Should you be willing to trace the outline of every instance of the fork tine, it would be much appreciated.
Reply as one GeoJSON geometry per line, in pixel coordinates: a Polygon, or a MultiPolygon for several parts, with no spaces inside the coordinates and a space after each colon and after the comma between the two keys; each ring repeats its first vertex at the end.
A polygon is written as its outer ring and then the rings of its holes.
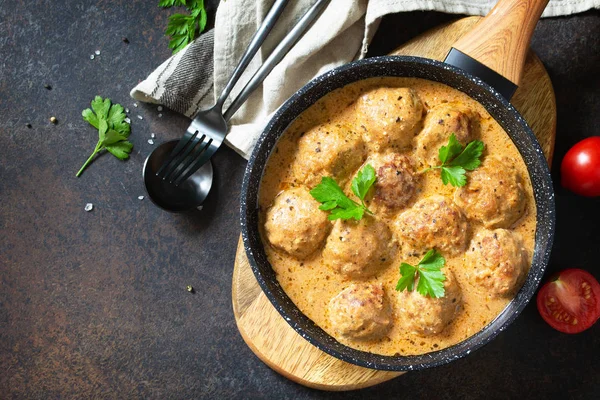
{"type": "Polygon", "coordinates": [[[199,156],[196,160],[184,174],[180,178],[175,181],[176,187],[186,180],[195,172],[205,164],[212,156],[215,153],[219,146],[211,146],[212,142],[212,138],[208,143],[205,149],[199,156]]]}
{"type": "Polygon", "coordinates": [[[190,156],[185,164],[177,173],[175,177],[171,181],[177,186],[187,179],[191,175],[198,169],[197,164],[198,159],[209,149],[210,145],[213,141],[213,138],[208,138],[207,137],[208,141],[201,144],[194,153],[193,156],[190,156]]]}
{"type": "Polygon", "coordinates": [[[197,171],[193,168],[201,154],[205,153],[206,149],[208,149],[213,140],[213,139],[207,136],[207,141],[202,143],[198,146],[194,152],[195,153],[188,158],[182,168],[178,170],[176,174],[172,177],[171,181],[175,186],[179,186],[185,179],[181,179],[181,175],[185,175],[187,180],[187,177],[197,171]]]}
{"type": "Polygon", "coordinates": [[[164,162],[156,173],[156,176],[161,176],[161,173],[166,169],[168,165],[172,163],[179,154],[189,143],[195,139],[198,134],[198,131],[196,131],[192,134],[187,133],[179,141],[169,156],[169,158],[164,162]]]}
{"type": "Polygon", "coordinates": [[[185,158],[194,148],[198,142],[204,140],[204,135],[198,139],[199,132],[197,130],[186,143],[181,148],[178,154],[174,155],[170,161],[169,165],[166,169],[162,174],[162,179],[167,180],[169,176],[173,173],[185,158]]]}
{"type": "Polygon", "coordinates": [[[176,157],[172,164],[164,174],[163,180],[168,180],[169,182],[173,181],[172,175],[178,170],[181,165],[198,144],[204,142],[206,135],[203,134],[198,140],[198,136],[192,141],[189,144],[183,151],[181,154],[176,157]]]}

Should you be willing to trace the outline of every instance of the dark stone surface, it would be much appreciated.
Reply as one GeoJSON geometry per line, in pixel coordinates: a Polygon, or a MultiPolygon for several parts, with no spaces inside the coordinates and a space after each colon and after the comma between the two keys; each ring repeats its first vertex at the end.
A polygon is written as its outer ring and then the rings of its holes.
{"type": "MultiPolygon", "coordinates": [[[[89,0],[75,2],[0,0],[0,303],[0,398],[305,398],[336,397],[363,398],[384,397],[405,398],[599,398],[600,388],[600,323],[580,335],[568,336],[554,331],[543,322],[531,304],[514,324],[492,343],[464,359],[436,369],[412,373],[373,388],[345,394],[318,392],[292,383],[263,365],[244,344],[236,329],[231,306],[231,273],[239,232],[239,193],[245,162],[230,150],[223,150],[215,157],[216,181],[204,211],[174,216],[158,209],[147,199],[137,200],[144,192],[141,176],[142,162],[153,147],[146,142],[153,131],[159,141],[178,137],[188,124],[186,118],[165,110],[161,119],[155,107],[141,104],[135,109],[128,90],[170,54],[163,33],[169,13],[156,7],[155,1],[89,0]],[[96,144],[95,133],[79,115],[96,94],[107,96],[131,109],[134,151],[127,163],[104,154],[78,179],[74,175],[96,144]],[[87,214],[83,209],[87,202],[94,203],[94,210],[87,214]],[[88,57],[98,48],[102,53],[92,61],[88,57]],[[187,293],[185,285],[194,285],[196,294],[187,293]],[[49,123],[51,115],[59,119],[57,126],[49,123]]],[[[559,162],[570,146],[583,137],[600,134],[596,119],[600,104],[600,12],[594,11],[574,16],[544,20],[539,25],[532,45],[548,69],[554,83],[558,104],[558,137],[553,168],[557,198],[557,233],[549,274],[568,267],[583,267],[598,276],[598,199],[586,199],[567,192],[559,186],[559,162]]],[[[402,41],[455,16],[417,12],[386,17],[372,47],[372,54],[383,54],[402,41]]]]}

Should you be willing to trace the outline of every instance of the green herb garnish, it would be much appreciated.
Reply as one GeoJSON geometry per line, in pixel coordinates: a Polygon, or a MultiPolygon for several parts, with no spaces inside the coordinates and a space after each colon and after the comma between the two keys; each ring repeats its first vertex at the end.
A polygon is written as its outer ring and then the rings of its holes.
{"type": "Polygon", "coordinates": [[[471,141],[464,148],[456,138],[454,132],[450,137],[447,146],[442,146],[439,150],[438,155],[442,165],[427,168],[424,172],[434,169],[441,169],[441,178],[445,186],[449,183],[453,186],[458,187],[464,186],[467,181],[466,174],[466,170],[470,171],[476,169],[481,163],[480,159],[484,148],[484,142],[477,140],[471,141]]]}
{"type": "Polygon", "coordinates": [[[130,124],[125,121],[126,115],[122,106],[118,104],[111,104],[111,100],[107,98],[103,99],[98,95],[91,103],[91,107],[82,111],[83,120],[87,121],[98,130],[99,136],[98,142],[93,152],[75,176],[79,177],[83,171],[97,154],[102,150],[106,150],[119,159],[124,160],[128,158],[134,145],[127,140],[130,133],[130,124]]]}
{"type": "Polygon", "coordinates": [[[361,203],[357,203],[346,196],[335,180],[329,177],[322,177],[321,182],[315,188],[310,191],[311,196],[321,203],[319,209],[326,211],[330,211],[329,220],[341,219],[346,220],[353,218],[356,220],[362,219],[365,212],[373,214],[367,207],[363,200],[376,179],[374,168],[369,164],[358,172],[357,176],[352,181],[352,192],[360,199],[361,203]]]}
{"type": "Polygon", "coordinates": [[[401,263],[400,270],[401,277],[398,282],[396,288],[397,291],[402,291],[406,289],[413,292],[415,279],[418,275],[417,291],[422,295],[437,298],[445,296],[444,281],[447,279],[441,269],[445,264],[445,258],[435,250],[431,248],[415,267],[407,263],[401,263]]]}
{"type": "Polygon", "coordinates": [[[190,14],[175,14],[169,17],[168,25],[165,34],[171,37],[168,47],[173,50],[173,54],[177,53],[193,40],[205,29],[207,21],[207,14],[204,5],[204,0],[160,0],[159,7],[168,8],[175,6],[180,6],[185,7],[190,14]]]}

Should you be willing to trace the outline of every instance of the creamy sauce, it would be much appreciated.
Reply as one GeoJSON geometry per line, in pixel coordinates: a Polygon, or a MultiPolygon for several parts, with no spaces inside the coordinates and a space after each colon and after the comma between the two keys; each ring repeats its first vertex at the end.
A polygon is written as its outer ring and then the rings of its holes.
{"type": "MultiPolygon", "coordinates": [[[[352,282],[344,279],[324,265],[320,250],[308,260],[300,261],[273,248],[263,239],[268,258],[282,287],[299,309],[319,326],[339,341],[353,348],[382,355],[414,355],[442,349],[462,341],[476,333],[497,317],[512,298],[492,298],[470,283],[463,267],[464,254],[454,257],[446,257],[446,267],[453,271],[461,288],[463,297],[463,307],[454,320],[442,333],[428,337],[422,337],[403,330],[400,323],[395,323],[384,339],[376,341],[358,341],[336,336],[329,322],[327,308],[329,300],[352,282]]],[[[486,149],[483,156],[490,154],[510,157],[525,180],[525,187],[528,198],[527,213],[510,228],[523,236],[530,266],[534,246],[536,213],[531,184],[525,165],[517,149],[507,134],[480,104],[461,92],[442,84],[415,78],[394,78],[388,77],[364,80],[345,86],[326,95],[297,118],[283,135],[268,161],[261,185],[259,203],[262,218],[279,192],[300,184],[294,181],[291,170],[298,138],[310,128],[322,123],[339,121],[360,128],[360,121],[356,119],[353,104],[363,92],[376,87],[409,87],[414,89],[427,109],[446,102],[459,103],[481,115],[481,140],[485,143],[486,149]]],[[[399,277],[399,265],[404,262],[416,265],[420,257],[403,257],[400,252],[386,270],[365,282],[381,282],[394,309],[394,319],[398,321],[397,308],[394,299],[397,293],[395,287],[399,277]]],[[[456,188],[442,184],[438,173],[421,174],[419,187],[407,207],[412,206],[416,201],[434,194],[441,194],[451,198],[456,188]]],[[[377,216],[390,225],[397,214],[377,216]]],[[[471,233],[481,228],[478,222],[470,220],[471,233]]],[[[417,171],[422,168],[416,164],[417,171]]]]}

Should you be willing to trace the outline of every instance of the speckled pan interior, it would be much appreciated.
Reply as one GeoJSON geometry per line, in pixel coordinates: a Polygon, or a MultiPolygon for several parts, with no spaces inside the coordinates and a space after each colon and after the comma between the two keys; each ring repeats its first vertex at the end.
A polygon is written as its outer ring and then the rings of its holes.
{"type": "Polygon", "coordinates": [[[362,60],[342,66],[314,79],[295,94],[281,107],[266,127],[251,155],[244,177],[241,201],[241,224],[244,247],[257,281],[274,306],[288,323],[309,342],[331,355],[348,362],[372,369],[401,371],[422,369],[444,364],[465,356],[487,343],[507,327],[520,313],[535,293],[549,259],[554,233],[555,216],[554,195],[549,169],[541,148],[527,124],[513,106],[491,87],[477,78],[457,68],[438,61],[415,57],[385,56],[362,60]],[[316,325],[299,310],[282,289],[266,256],[259,232],[258,199],[261,178],[270,154],[280,137],[295,118],[319,99],[333,90],[359,80],[382,76],[423,78],[443,83],[463,92],[483,105],[510,136],[524,159],[532,182],[537,210],[537,223],[535,245],[532,265],[524,285],[499,316],[476,334],[462,342],[441,350],[417,356],[383,356],[353,349],[340,343],[316,325]]]}

